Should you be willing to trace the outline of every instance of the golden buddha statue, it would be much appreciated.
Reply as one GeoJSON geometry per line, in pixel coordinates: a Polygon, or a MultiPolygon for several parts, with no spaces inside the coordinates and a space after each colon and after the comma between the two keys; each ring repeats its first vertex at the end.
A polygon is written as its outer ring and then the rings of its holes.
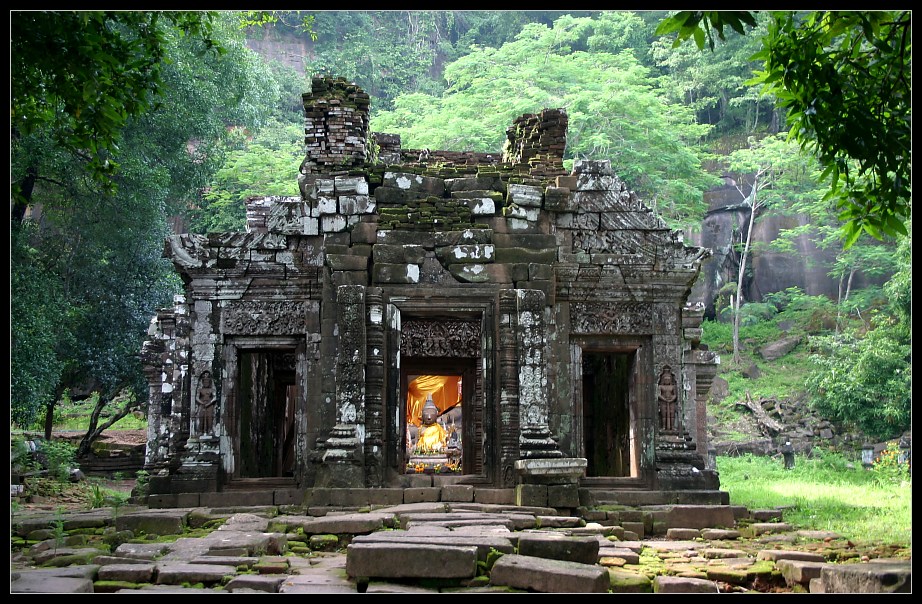
{"type": "Polygon", "coordinates": [[[444,427],[436,421],[439,413],[438,409],[434,402],[430,393],[427,397],[421,413],[421,424],[415,450],[418,453],[424,454],[439,453],[444,453],[446,447],[447,433],[444,427]]]}

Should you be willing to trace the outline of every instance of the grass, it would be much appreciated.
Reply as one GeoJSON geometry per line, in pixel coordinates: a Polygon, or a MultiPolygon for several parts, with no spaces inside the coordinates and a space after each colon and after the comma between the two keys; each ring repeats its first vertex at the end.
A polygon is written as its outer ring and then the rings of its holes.
{"type": "MultiPolygon", "coordinates": [[[[95,393],[87,399],[75,402],[66,397],[59,401],[54,409],[53,426],[55,430],[70,431],[85,431],[89,423],[89,419],[94,409],[99,395],[95,393]]],[[[142,412],[130,413],[111,426],[108,430],[126,430],[147,429],[147,416],[142,412]]],[[[100,424],[106,421],[115,410],[116,405],[111,405],[104,410],[99,419],[100,424]]]]}
{"type": "Polygon", "coordinates": [[[721,489],[729,493],[731,504],[756,509],[785,507],[784,520],[800,529],[832,531],[856,543],[883,545],[896,544],[911,548],[912,504],[911,475],[905,463],[899,470],[875,465],[873,469],[865,469],[857,462],[851,462],[840,454],[814,450],[814,457],[795,456],[795,468],[785,471],[781,459],[748,455],[737,457],[719,456],[717,460],[721,489]]]}

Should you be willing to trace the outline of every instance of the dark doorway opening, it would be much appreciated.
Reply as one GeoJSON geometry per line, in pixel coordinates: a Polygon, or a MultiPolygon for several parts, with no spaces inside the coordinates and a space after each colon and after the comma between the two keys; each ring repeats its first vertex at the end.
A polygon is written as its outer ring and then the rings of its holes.
{"type": "Polygon", "coordinates": [[[296,352],[292,350],[241,350],[238,357],[238,385],[237,418],[239,451],[237,467],[239,478],[293,477],[295,462],[294,450],[295,430],[295,414],[298,391],[296,376],[296,352]]]}
{"type": "Polygon", "coordinates": [[[628,477],[636,475],[636,461],[633,454],[634,447],[631,406],[631,387],[634,359],[634,353],[598,352],[584,352],[582,360],[583,418],[584,449],[587,462],[587,477],[628,477]]]}

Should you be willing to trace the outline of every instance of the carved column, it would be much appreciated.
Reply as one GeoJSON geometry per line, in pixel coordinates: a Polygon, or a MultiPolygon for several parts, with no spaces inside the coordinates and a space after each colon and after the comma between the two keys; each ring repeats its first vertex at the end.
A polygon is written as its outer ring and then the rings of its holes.
{"type": "Polygon", "coordinates": [[[384,306],[381,288],[374,287],[367,290],[366,299],[367,320],[366,325],[367,346],[366,351],[367,369],[365,399],[367,435],[365,441],[365,452],[366,482],[368,487],[379,487],[384,485],[384,467],[385,463],[384,438],[384,409],[383,396],[385,365],[384,360],[384,344],[385,340],[384,327],[384,306]]]}
{"type": "Polygon", "coordinates": [[[361,488],[365,486],[363,441],[365,436],[365,404],[366,312],[364,299],[366,287],[359,285],[342,285],[337,288],[336,306],[338,311],[337,324],[339,335],[339,347],[337,355],[336,408],[336,422],[327,440],[323,443],[317,475],[316,486],[332,488],[361,488]]]}
{"type": "Polygon", "coordinates": [[[517,342],[517,298],[515,290],[504,289],[499,291],[498,302],[498,333],[497,337],[499,362],[499,451],[498,459],[499,479],[502,486],[513,486],[515,482],[514,466],[519,457],[519,384],[517,342]]]}
{"type": "Polygon", "coordinates": [[[166,451],[160,451],[161,417],[162,409],[164,365],[166,348],[165,343],[166,337],[161,330],[161,316],[167,311],[163,309],[152,319],[148,334],[149,339],[142,344],[141,357],[144,374],[148,384],[148,420],[147,443],[145,454],[145,469],[149,472],[161,465],[166,451]]]}
{"type": "Polygon", "coordinates": [[[540,290],[516,290],[518,328],[517,333],[518,355],[518,389],[521,427],[520,444],[522,458],[558,458],[563,456],[551,434],[548,424],[548,386],[545,353],[546,339],[545,298],[544,292],[540,290]]]}

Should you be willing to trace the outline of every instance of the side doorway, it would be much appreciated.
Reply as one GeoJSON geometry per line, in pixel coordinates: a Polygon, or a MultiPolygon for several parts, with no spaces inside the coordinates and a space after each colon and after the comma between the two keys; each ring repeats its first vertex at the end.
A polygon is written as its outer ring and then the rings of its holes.
{"type": "Polygon", "coordinates": [[[303,395],[301,387],[301,375],[299,359],[304,357],[300,347],[294,344],[287,345],[280,342],[267,346],[251,345],[247,342],[237,342],[232,353],[233,361],[228,367],[229,394],[228,398],[228,429],[233,451],[233,467],[229,478],[259,478],[292,477],[296,474],[295,444],[297,432],[298,404],[303,395]]]}

